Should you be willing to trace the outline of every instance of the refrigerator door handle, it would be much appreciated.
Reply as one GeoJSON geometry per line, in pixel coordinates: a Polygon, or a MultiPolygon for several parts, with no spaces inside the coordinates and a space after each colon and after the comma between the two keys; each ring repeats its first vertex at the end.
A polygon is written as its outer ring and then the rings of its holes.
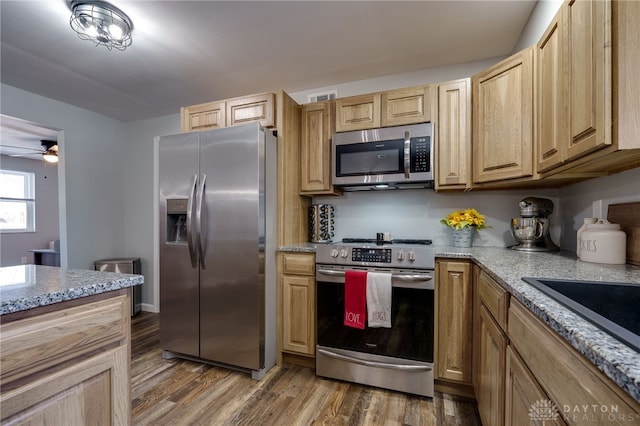
{"type": "Polygon", "coordinates": [[[187,235],[187,241],[191,263],[193,268],[197,267],[198,260],[197,253],[194,246],[193,223],[192,216],[196,192],[197,182],[197,175],[194,173],[192,183],[190,187],[190,192],[188,200],[187,209],[186,227],[187,235]]]}
{"type": "Polygon", "coordinates": [[[196,210],[197,235],[196,239],[198,248],[200,261],[200,265],[202,269],[206,269],[206,257],[205,253],[206,247],[205,248],[207,230],[205,222],[203,227],[202,218],[202,208],[203,200],[205,192],[206,178],[206,174],[202,174],[200,178],[198,193],[197,197],[196,210]],[[203,236],[203,231],[206,236],[203,236]]]}

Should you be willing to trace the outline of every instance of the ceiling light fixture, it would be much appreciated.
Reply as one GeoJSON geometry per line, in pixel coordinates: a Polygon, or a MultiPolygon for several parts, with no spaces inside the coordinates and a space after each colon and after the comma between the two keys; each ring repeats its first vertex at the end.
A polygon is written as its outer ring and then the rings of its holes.
{"type": "Polygon", "coordinates": [[[82,40],[89,40],[93,42],[97,45],[103,45],[109,49],[125,50],[132,43],[131,32],[134,28],[131,20],[126,14],[116,7],[104,1],[79,1],[73,0],[70,5],[72,12],[70,19],[70,26],[78,35],[82,40]]]}
{"type": "Polygon", "coordinates": [[[58,163],[58,146],[56,141],[45,140],[41,140],[42,146],[45,150],[42,155],[44,160],[49,163],[58,163]]]}

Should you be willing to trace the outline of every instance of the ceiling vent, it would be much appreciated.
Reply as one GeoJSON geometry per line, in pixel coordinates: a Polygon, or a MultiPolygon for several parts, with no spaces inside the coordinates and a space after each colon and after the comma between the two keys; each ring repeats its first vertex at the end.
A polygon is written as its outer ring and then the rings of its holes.
{"type": "Polygon", "coordinates": [[[338,93],[337,89],[336,89],[321,93],[309,94],[308,97],[308,102],[310,103],[329,100],[333,100],[337,98],[338,93]]]}

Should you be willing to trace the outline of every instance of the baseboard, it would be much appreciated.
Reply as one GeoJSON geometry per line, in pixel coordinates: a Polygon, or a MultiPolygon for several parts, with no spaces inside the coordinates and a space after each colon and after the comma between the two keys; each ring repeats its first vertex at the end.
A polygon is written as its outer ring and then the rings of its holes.
{"type": "Polygon", "coordinates": [[[155,305],[143,303],[141,305],[141,311],[155,313],[159,313],[159,310],[155,305]]]}

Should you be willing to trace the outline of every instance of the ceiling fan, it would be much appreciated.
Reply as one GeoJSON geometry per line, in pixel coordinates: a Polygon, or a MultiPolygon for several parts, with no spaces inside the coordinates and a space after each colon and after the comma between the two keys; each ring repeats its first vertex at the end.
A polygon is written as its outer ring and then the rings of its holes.
{"type": "Polygon", "coordinates": [[[20,157],[36,159],[41,158],[50,163],[58,163],[58,145],[56,140],[40,140],[41,145],[40,148],[35,148],[26,146],[4,145],[0,148],[3,148],[0,152],[11,157],[20,157]]]}

